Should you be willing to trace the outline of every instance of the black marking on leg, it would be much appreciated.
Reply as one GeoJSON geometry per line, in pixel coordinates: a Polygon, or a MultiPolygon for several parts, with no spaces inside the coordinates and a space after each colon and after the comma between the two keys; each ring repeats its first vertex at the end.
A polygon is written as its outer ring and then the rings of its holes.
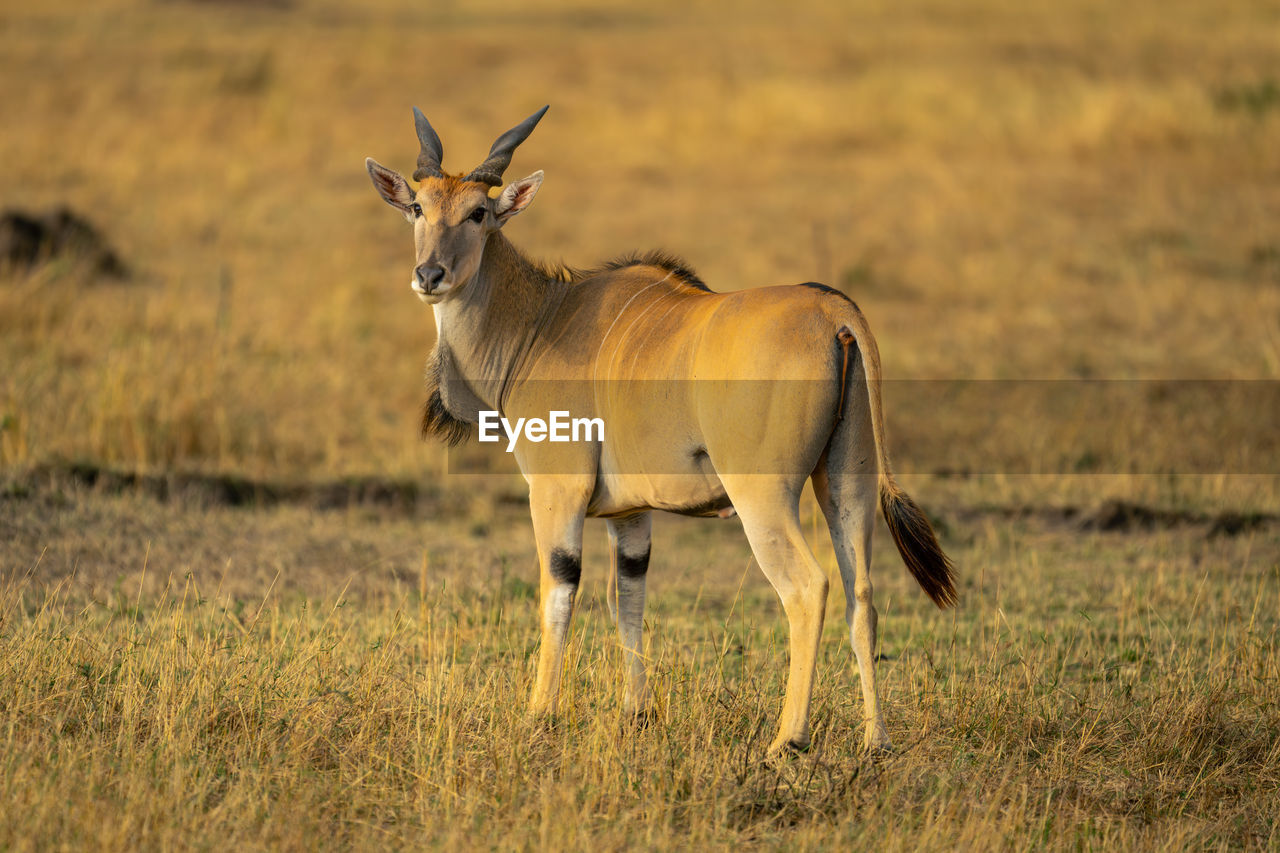
{"type": "Polygon", "coordinates": [[[581,556],[559,549],[555,549],[551,552],[550,559],[549,572],[556,581],[562,584],[569,584],[576,587],[580,583],[581,569],[581,556]]]}
{"type": "Polygon", "coordinates": [[[647,549],[642,555],[632,556],[619,552],[618,559],[618,573],[620,577],[629,578],[643,578],[647,573],[651,550],[647,549]]]}

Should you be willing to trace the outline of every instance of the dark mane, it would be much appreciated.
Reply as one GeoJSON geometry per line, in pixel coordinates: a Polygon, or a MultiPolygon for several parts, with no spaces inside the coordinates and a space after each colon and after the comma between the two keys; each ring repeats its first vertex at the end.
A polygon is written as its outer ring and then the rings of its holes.
{"type": "Polygon", "coordinates": [[[652,266],[664,270],[676,278],[693,288],[707,292],[712,291],[681,258],[659,250],[646,252],[633,252],[608,261],[594,268],[578,269],[562,265],[557,268],[545,269],[549,277],[574,283],[596,275],[637,266],[652,266]]]}
{"type": "Polygon", "coordinates": [[[435,437],[450,446],[456,446],[467,440],[471,434],[471,424],[455,417],[445,405],[441,389],[443,366],[439,353],[429,364],[426,378],[428,397],[423,406],[421,421],[421,438],[435,437]]]}
{"type": "Polygon", "coordinates": [[[825,284],[810,281],[801,283],[796,286],[814,289],[840,298],[857,308],[858,306],[850,296],[843,291],[825,284]]]}

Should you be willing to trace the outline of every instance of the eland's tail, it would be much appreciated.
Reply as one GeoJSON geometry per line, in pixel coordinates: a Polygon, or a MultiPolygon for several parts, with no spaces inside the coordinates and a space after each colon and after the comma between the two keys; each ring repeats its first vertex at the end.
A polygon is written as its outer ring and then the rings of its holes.
{"type": "Polygon", "coordinates": [[[880,363],[877,345],[863,316],[855,306],[850,318],[852,327],[841,327],[837,336],[847,348],[850,338],[856,339],[862,357],[872,425],[879,465],[879,497],[881,510],[896,546],[906,566],[923,590],[940,609],[957,603],[953,563],[941,548],[932,526],[923,511],[895,481],[889,462],[881,404],[880,363]]]}

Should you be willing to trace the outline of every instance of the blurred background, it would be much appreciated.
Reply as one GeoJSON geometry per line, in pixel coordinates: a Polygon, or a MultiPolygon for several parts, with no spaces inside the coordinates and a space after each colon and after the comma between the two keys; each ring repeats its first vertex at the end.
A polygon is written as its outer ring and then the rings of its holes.
{"type": "Polygon", "coordinates": [[[0,0],[0,804],[0,850],[67,848],[78,837],[103,850],[184,849],[207,837],[233,849],[780,848],[1009,849],[1278,849],[1280,762],[1280,16],[1280,3],[1233,0],[790,0],[505,0],[0,0]],[[536,202],[505,231],[530,256],[585,267],[634,249],[676,252],[715,290],[824,280],[858,301],[879,341],[894,462],[956,563],[962,606],[942,614],[921,594],[881,530],[874,551],[881,698],[898,754],[866,761],[856,751],[862,717],[832,546],[810,496],[800,519],[832,587],[814,697],[815,751],[784,766],[758,762],[781,700],[787,656],[783,612],[737,524],[657,515],[644,635],[659,716],[633,738],[605,598],[604,525],[589,524],[558,724],[525,717],[539,623],[533,534],[519,477],[459,475],[444,447],[418,438],[424,362],[435,340],[431,311],[411,294],[412,230],[373,190],[364,157],[411,174],[418,150],[410,108],[420,106],[443,137],[446,170],[475,167],[496,136],[546,103],[552,108],[506,171],[508,179],[546,170],[536,202]]]}
{"type": "MultiPolygon", "coordinates": [[[[951,2],[679,2],[482,2],[151,0],[4,2],[0,9],[0,250],[0,460],[6,467],[82,461],[129,470],[214,471],[283,479],[378,474],[413,478],[446,470],[445,450],[417,439],[422,367],[434,337],[431,315],[406,287],[413,256],[410,229],[375,195],[362,164],[366,155],[408,174],[417,154],[410,107],[422,107],[444,139],[446,170],[478,164],[495,136],[546,102],[552,110],[515,157],[508,179],[543,168],[548,176],[535,205],[507,231],[532,256],[584,266],[629,250],[660,247],[683,256],[718,291],[821,279],[853,295],[878,333],[887,379],[1280,379],[1280,7],[1273,3],[951,2]]],[[[1246,397],[1239,419],[1267,429],[1274,406],[1253,414],[1246,397]]],[[[892,407],[891,426],[940,417],[892,407]]],[[[991,431],[990,414],[968,424],[975,438],[991,431]]]]}

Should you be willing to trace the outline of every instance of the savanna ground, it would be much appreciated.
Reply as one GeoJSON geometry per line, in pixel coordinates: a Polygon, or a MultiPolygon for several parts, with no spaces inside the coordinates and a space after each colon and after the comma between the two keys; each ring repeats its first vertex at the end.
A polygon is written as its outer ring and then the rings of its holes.
{"type": "MultiPolygon", "coordinates": [[[[68,204],[100,226],[132,271],[126,282],[97,281],[71,258],[0,273],[0,847],[368,847],[583,848],[737,846],[1276,848],[1280,843],[1280,474],[1275,431],[1280,350],[1280,9],[1261,3],[1011,3],[763,4],[498,4],[139,2],[49,3],[0,6],[0,201],[30,211],[68,204]],[[447,168],[473,166],[496,134],[548,101],[553,108],[508,173],[548,172],[537,202],[507,230],[529,252],[581,264],[641,246],[680,252],[718,290],[818,278],[846,288],[871,318],[890,380],[963,380],[960,384],[890,383],[890,438],[907,486],[936,520],[961,576],[961,606],[941,614],[913,586],[881,530],[874,565],[881,624],[881,689],[895,754],[860,756],[860,698],[837,590],[831,599],[814,703],[815,749],[778,765],[761,763],[785,681],[785,622],[734,521],[658,520],[646,631],[658,718],[639,731],[622,720],[618,655],[603,602],[603,533],[589,526],[583,591],[556,725],[524,717],[536,632],[533,542],[518,478],[450,474],[444,450],[415,440],[421,366],[433,333],[428,311],[409,295],[410,235],[367,183],[364,155],[409,172],[416,150],[408,107],[422,106],[444,138],[447,168]]],[[[822,524],[805,504],[818,558],[836,574],[822,524]]]]}

